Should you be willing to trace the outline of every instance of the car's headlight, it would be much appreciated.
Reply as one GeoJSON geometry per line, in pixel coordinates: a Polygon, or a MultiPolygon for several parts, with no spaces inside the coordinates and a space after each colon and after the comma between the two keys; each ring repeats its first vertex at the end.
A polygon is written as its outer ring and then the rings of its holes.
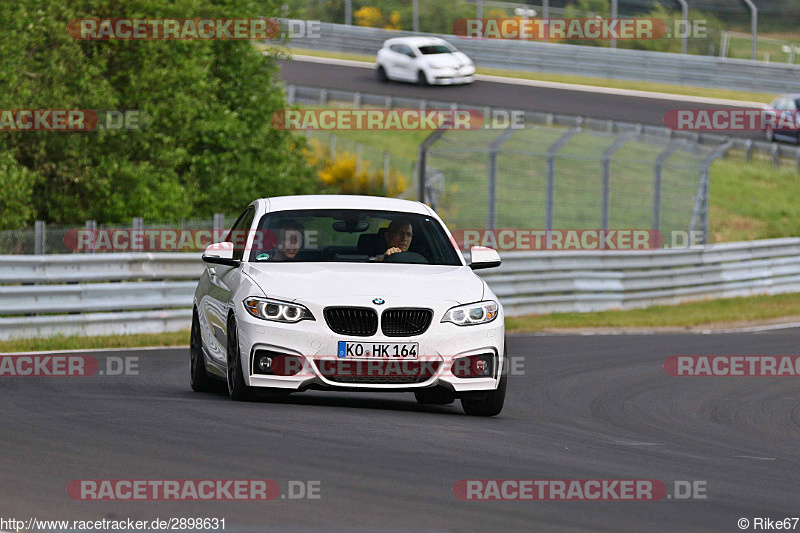
{"type": "Polygon", "coordinates": [[[493,301],[484,301],[460,306],[449,309],[444,315],[441,322],[450,322],[460,326],[474,325],[491,322],[498,316],[498,304],[493,301]]]}
{"type": "Polygon", "coordinates": [[[263,298],[250,297],[243,301],[246,309],[254,317],[266,320],[287,323],[295,323],[304,320],[314,320],[312,313],[305,307],[301,305],[275,300],[263,298]]]}

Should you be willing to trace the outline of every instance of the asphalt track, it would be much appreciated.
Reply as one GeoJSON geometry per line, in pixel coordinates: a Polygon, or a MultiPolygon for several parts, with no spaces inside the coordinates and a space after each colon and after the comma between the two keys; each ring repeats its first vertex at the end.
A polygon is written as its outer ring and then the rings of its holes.
{"type": "Polygon", "coordinates": [[[188,386],[188,349],[93,354],[104,368],[106,357],[138,356],[139,376],[71,378],[0,378],[0,517],[56,519],[64,520],[190,517],[226,517],[226,531],[736,531],[738,518],[778,518],[800,516],[800,457],[800,398],[796,378],[679,378],[666,375],[662,365],[669,355],[797,355],[797,329],[758,333],[601,336],[510,336],[509,355],[523,358],[524,374],[510,377],[506,407],[499,417],[487,419],[465,416],[459,406],[421,407],[409,393],[387,395],[308,392],[281,402],[234,403],[221,393],[193,393],[188,386]],[[119,502],[71,501],[66,486],[73,479],[275,479],[284,489],[289,480],[320,480],[321,500],[242,502],[119,502]],[[637,502],[467,502],[456,499],[452,489],[458,479],[658,479],[666,482],[670,494],[674,480],[706,481],[706,500],[637,502]]]}
{"type": "MultiPolygon", "coordinates": [[[[584,116],[604,120],[612,120],[664,127],[664,117],[667,111],[675,109],[727,109],[725,105],[702,104],[656,98],[644,98],[619,95],[481,81],[465,86],[446,86],[418,87],[412,84],[393,82],[384,84],[377,81],[373,69],[301,61],[281,60],[281,77],[285,83],[332,89],[360,91],[365,93],[413,98],[421,98],[469,105],[516,109],[584,116]]],[[[750,138],[754,140],[765,140],[761,132],[730,132],[731,136],[750,138]]]]}

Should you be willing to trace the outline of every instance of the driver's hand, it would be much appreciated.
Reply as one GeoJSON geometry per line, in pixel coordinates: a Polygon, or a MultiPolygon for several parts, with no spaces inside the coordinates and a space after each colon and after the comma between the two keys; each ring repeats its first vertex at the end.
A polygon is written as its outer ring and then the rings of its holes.
{"type": "Polygon", "coordinates": [[[403,251],[400,248],[396,247],[392,247],[387,250],[383,255],[381,259],[381,260],[395,253],[399,253],[403,251]]]}

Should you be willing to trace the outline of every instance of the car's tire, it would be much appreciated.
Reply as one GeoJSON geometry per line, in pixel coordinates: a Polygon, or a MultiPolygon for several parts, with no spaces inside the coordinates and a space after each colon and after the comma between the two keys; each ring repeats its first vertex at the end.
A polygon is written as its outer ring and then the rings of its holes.
{"type": "Polygon", "coordinates": [[[417,85],[422,87],[427,86],[429,85],[428,80],[424,72],[425,71],[420,70],[418,71],[417,80],[417,85]]]}
{"type": "Polygon", "coordinates": [[[378,81],[382,83],[385,83],[389,81],[389,79],[383,66],[382,65],[378,65],[377,70],[376,72],[378,81]]]}
{"type": "Polygon", "coordinates": [[[455,400],[455,394],[451,391],[442,387],[434,387],[423,389],[413,392],[418,403],[425,405],[447,405],[452,404],[455,400]]]}
{"type": "Polygon", "coordinates": [[[498,415],[502,411],[506,393],[508,368],[507,349],[504,349],[504,364],[499,383],[497,389],[480,398],[462,398],[461,401],[463,409],[467,415],[489,417],[498,415]]]}
{"type": "Polygon", "coordinates": [[[190,337],[190,384],[192,389],[197,392],[208,392],[213,391],[216,385],[206,372],[205,359],[202,344],[202,338],[197,310],[194,308],[193,313],[190,337]]]}
{"type": "Polygon", "coordinates": [[[253,392],[251,387],[247,386],[244,380],[238,342],[238,333],[235,319],[231,316],[228,323],[227,338],[227,364],[226,379],[230,398],[236,401],[249,401],[253,399],[253,392]]]}
{"type": "Polygon", "coordinates": [[[774,142],[774,132],[772,128],[768,126],[766,128],[766,138],[767,142],[774,142]]]}

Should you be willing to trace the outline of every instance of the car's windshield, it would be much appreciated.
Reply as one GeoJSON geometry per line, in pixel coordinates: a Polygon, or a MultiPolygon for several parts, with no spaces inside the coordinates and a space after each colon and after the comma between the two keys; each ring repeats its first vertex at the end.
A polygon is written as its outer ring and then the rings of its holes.
{"type": "Polygon", "coordinates": [[[424,55],[441,54],[454,53],[456,50],[451,47],[447,45],[441,44],[434,45],[420,46],[419,51],[424,55]]]}
{"type": "Polygon", "coordinates": [[[250,255],[250,262],[276,262],[285,261],[308,262],[338,262],[407,263],[462,266],[457,252],[440,223],[432,217],[418,214],[389,211],[337,209],[314,209],[310,210],[288,210],[266,214],[260,219],[250,255]]]}

